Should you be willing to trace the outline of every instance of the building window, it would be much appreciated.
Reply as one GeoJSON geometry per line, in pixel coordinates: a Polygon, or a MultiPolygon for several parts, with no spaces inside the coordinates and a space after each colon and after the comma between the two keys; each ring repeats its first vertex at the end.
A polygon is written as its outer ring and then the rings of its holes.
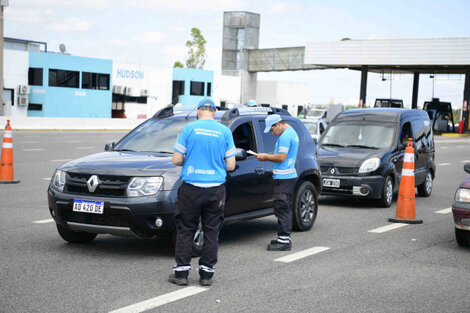
{"type": "Polygon", "coordinates": [[[43,104],[42,106],[42,104],[38,104],[30,103],[28,105],[28,110],[31,111],[42,111],[43,104]]]}
{"type": "Polygon", "coordinates": [[[29,68],[28,73],[28,85],[33,86],[42,86],[43,84],[43,69],[41,68],[29,68]]]}
{"type": "Polygon", "coordinates": [[[211,95],[211,84],[209,81],[207,84],[207,90],[206,94],[209,98],[211,95]]]}
{"type": "Polygon", "coordinates": [[[77,71],[70,71],[53,69],[49,69],[49,86],[61,87],[78,88],[79,88],[79,72],[77,71]]]}
{"type": "Polygon", "coordinates": [[[176,104],[178,101],[179,95],[184,95],[185,83],[184,81],[175,80],[173,81],[172,90],[172,104],[176,104]]]}
{"type": "Polygon", "coordinates": [[[87,72],[83,72],[82,75],[82,88],[85,89],[94,89],[105,90],[109,90],[109,84],[110,76],[109,74],[91,73],[87,72]]]}
{"type": "Polygon", "coordinates": [[[195,82],[191,81],[190,90],[190,95],[200,96],[204,96],[204,82],[195,82]]]}

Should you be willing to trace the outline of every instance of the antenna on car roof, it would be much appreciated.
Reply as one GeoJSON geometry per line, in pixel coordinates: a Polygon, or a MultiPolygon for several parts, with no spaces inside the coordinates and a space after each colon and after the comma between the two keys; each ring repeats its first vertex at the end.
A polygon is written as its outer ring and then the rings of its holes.
{"type": "Polygon", "coordinates": [[[196,106],[186,115],[185,120],[188,120],[189,119],[189,115],[192,115],[190,114],[194,112],[194,110],[198,107],[196,106]]]}

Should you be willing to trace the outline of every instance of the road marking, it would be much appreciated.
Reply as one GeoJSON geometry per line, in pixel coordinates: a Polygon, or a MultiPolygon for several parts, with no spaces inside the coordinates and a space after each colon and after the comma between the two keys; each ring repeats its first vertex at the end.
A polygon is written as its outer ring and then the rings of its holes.
{"type": "Polygon", "coordinates": [[[43,180],[50,181],[52,179],[50,178],[43,178],[43,180]]]}
{"type": "Polygon", "coordinates": [[[79,150],[90,149],[94,149],[94,147],[75,147],[75,149],[79,150]]]}
{"type": "Polygon", "coordinates": [[[191,286],[193,287],[188,287],[166,294],[153,298],[134,304],[125,307],[109,312],[110,313],[136,313],[146,311],[157,307],[163,305],[179,300],[183,298],[191,296],[209,290],[206,288],[199,287],[191,286]]]}
{"type": "Polygon", "coordinates": [[[470,161],[470,160],[462,160],[461,163],[469,163],[470,161]]]}
{"type": "Polygon", "coordinates": [[[444,150],[450,148],[448,147],[441,147],[440,149],[444,150]]]}
{"type": "Polygon", "coordinates": [[[83,141],[81,140],[67,140],[64,142],[69,143],[78,143],[83,141]]]}
{"type": "Polygon", "coordinates": [[[381,233],[389,231],[395,229],[405,226],[409,225],[410,224],[402,223],[394,223],[392,224],[374,229],[368,231],[368,232],[373,233],[381,233]]]}
{"type": "Polygon", "coordinates": [[[58,159],[54,160],[50,160],[50,162],[64,162],[72,160],[73,159],[58,159]]]}
{"type": "Polygon", "coordinates": [[[324,247],[319,246],[308,249],[295,253],[276,259],[274,261],[287,263],[298,260],[302,258],[316,254],[331,249],[328,247],[324,247]]]}
{"type": "Polygon", "coordinates": [[[22,151],[42,151],[46,149],[43,148],[34,148],[30,149],[22,149],[22,151]]]}
{"type": "Polygon", "coordinates": [[[440,166],[447,166],[451,164],[449,163],[441,163],[436,165],[440,166]]]}
{"type": "Polygon", "coordinates": [[[52,219],[45,219],[47,220],[41,220],[31,222],[33,223],[38,224],[42,224],[51,223],[55,221],[52,219]]]}
{"type": "Polygon", "coordinates": [[[458,148],[464,148],[467,146],[460,145],[455,146],[458,148]]]}
{"type": "Polygon", "coordinates": [[[34,143],[38,143],[38,141],[22,141],[19,143],[25,144],[34,143]]]}
{"type": "Polygon", "coordinates": [[[451,207],[441,210],[435,211],[435,213],[442,214],[447,214],[452,212],[452,208],[451,207]]]}

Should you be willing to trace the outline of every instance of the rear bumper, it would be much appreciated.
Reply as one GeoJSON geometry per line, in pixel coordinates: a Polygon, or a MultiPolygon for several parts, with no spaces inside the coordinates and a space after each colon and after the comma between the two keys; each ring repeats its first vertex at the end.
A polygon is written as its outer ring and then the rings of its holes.
{"type": "Polygon", "coordinates": [[[381,196],[385,179],[381,176],[369,176],[365,177],[349,176],[322,176],[322,194],[329,195],[340,195],[357,197],[362,198],[368,198],[377,199],[381,198],[381,196]],[[337,188],[329,187],[325,187],[323,183],[325,179],[340,179],[340,186],[337,188]]]}
{"type": "Polygon", "coordinates": [[[91,233],[106,234],[110,234],[118,236],[130,236],[142,238],[150,238],[169,234],[174,228],[174,214],[176,206],[176,191],[160,191],[156,196],[129,198],[121,198],[97,197],[67,194],[59,192],[49,187],[48,192],[48,202],[50,212],[56,223],[72,231],[82,231],[91,233]],[[103,214],[98,214],[75,212],[72,209],[74,200],[104,201],[104,210],[103,214]],[[161,227],[157,227],[155,223],[157,218],[161,219],[162,223],[161,227]]]}
{"type": "Polygon", "coordinates": [[[470,231],[470,203],[466,203],[453,201],[452,210],[455,226],[456,228],[464,230],[470,231]]]}

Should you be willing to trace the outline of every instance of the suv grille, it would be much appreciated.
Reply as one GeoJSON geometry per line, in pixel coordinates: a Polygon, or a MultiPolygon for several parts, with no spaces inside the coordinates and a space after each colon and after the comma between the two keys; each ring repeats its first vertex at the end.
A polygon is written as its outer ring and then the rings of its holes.
{"type": "Polygon", "coordinates": [[[68,172],[67,174],[65,187],[64,188],[64,192],[72,194],[89,195],[97,195],[113,197],[125,197],[126,193],[126,189],[131,177],[125,176],[97,175],[99,179],[100,183],[94,192],[90,192],[88,189],[87,184],[88,179],[93,175],[91,174],[73,173],[68,172]]]}
{"type": "Polygon", "coordinates": [[[336,172],[335,174],[337,175],[352,174],[356,174],[357,172],[357,168],[355,167],[343,167],[325,166],[321,166],[321,173],[324,174],[330,174],[329,171],[331,168],[335,168],[336,172]]]}

